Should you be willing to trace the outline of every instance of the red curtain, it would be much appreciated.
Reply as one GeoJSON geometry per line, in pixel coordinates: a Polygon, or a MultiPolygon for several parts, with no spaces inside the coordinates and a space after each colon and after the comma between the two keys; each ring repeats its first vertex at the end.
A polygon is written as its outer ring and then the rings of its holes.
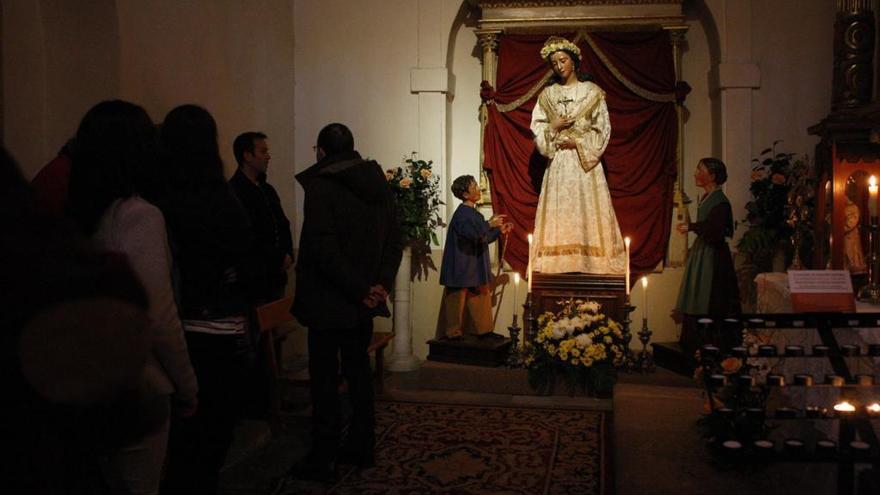
{"type": "MultiPolygon", "coordinates": [[[[676,152],[678,129],[674,97],[684,98],[687,86],[676,87],[672,45],[666,32],[644,33],[589,33],[590,39],[600,54],[590,46],[585,37],[577,43],[582,52],[580,71],[592,75],[596,83],[606,91],[612,129],[610,142],[602,158],[615,210],[623,235],[632,237],[631,267],[635,273],[653,269],[664,257],[669,235],[673,203],[672,192],[677,173],[676,152]]],[[[481,95],[487,104],[488,115],[484,138],[484,166],[491,180],[493,206],[496,212],[508,214],[515,225],[515,234],[510,237],[505,258],[515,270],[525,273],[528,257],[526,234],[533,231],[538,195],[547,160],[536,151],[529,125],[538,92],[516,108],[502,113],[498,107],[511,104],[524,96],[548,73],[549,66],[539,53],[547,35],[504,35],[499,39],[498,54],[497,88],[491,88],[484,81],[481,95]]],[[[576,35],[571,32],[566,38],[573,40],[576,35]]]]}

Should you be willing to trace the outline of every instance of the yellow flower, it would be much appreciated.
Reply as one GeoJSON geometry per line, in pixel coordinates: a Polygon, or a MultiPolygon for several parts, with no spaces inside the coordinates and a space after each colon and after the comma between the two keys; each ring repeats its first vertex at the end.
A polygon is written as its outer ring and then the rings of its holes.
{"type": "Polygon", "coordinates": [[[580,356],[580,352],[579,349],[575,348],[570,351],[571,355],[576,357],[580,356]]]}
{"type": "Polygon", "coordinates": [[[432,173],[431,170],[427,169],[422,169],[420,172],[421,177],[425,178],[426,179],[430,177],[431,177],[432,173]]]}
{"type": "Polygon", "coordinates": [[[391,170],[387,170],[385,173],[385,176],[387,181],[391,181],[394,177],[394,175],[392,171],[391,170]]]}
{"type": "Polygon", "coordinates": [[[611,344],[613,341],[612,337],[606,335],[603,340],[606,344],[611,344]]]}
{"type": "Polygon", "coordinates": [[[577,365],[579,364],[579,360],[576,358],[572,358],[570,362],[571,362],[572,365],[577,365]]]}

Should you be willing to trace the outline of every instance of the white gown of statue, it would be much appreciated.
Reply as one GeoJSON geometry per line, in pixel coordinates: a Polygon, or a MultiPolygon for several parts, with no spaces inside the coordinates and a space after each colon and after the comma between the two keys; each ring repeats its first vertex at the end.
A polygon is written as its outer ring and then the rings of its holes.
{"type": "Polygon", "coordinates": [[[545,172],[536,213],[534,237],[531,256],[533,271],[547,273],[577,272],[599,274],[624,274],[626,261],[625,248],[600,159],[609,141],[611,130],[610,121],[603,89],[591,82],[579,82],[569,86],[554,84],[543,90],[533,111],[531,125],[538,151],[551,160],[545,172]],[[550,129],[549,123],[556,115],[576,119],[572,126],[557,133],[550,129]],[[578,149],[557,149],[557,143],[567,137],[576,141],[578,149]]]}

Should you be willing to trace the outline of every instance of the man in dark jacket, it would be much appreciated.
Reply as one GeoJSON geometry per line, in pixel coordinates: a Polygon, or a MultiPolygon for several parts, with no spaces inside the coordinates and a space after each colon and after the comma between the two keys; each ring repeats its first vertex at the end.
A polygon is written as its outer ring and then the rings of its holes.
{"type": "Polygon", "coordinates": [[[261,273],[252,274],[259,284],[259,298],[265,303],[282,297],[287,281],[287,271],[293,262],[292,240],[289,222],[283,211],[277,191],[266,180],[268,165],[271,158],[265,134],[258,132],[247,132],[238,136],[233,143],[233,151],[239,167],[229,182],[235,194],[248,214],[254,233],[254,246],[257,251],[255,268],[261,273]]]}
{"type": "Polygon", "coordinates": [[[374,464],[374,395],[367,349],[372,337],[374,315],[389,316],[386,299],[401,258],[402,246],[394,200],[381,168],[376,162],[364,160],[354,149],[353,138],[347,126],[334,123],[320,131],[315,149],[318,162],[296,176],[304,189],[304,220],[296,269],[297,281],[292,313],[308,330],[309,366],[313,412],[313,445],[308,457],[294,468],[294,474],[308,478],[327,479],[333,475],[336,461],[365,467],[374,464]],[[337,355],[341,356],[342,373],[347,382],[352,410],[352,420],[346,445],[340,447],[340,415],[337,393],[337,377],[339,366],[337,355]]]}

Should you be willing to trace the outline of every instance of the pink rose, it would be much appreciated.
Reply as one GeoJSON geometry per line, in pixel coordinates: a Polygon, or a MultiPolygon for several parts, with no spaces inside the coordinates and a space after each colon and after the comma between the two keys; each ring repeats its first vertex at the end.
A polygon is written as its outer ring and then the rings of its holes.
{"type": "Polygon", "coordinates": [[[408,178],[405,178],[400,181],[400,186],[403,188],[409,188],[412,183],[412,179],[408,178]]]}
{"type": "Polygon", "coordinates": [[[774,173],[771,177],[772,184],[781,185],[785,184],[786,180],[785,176],[782,174],[778,173],[774,173]]]}

